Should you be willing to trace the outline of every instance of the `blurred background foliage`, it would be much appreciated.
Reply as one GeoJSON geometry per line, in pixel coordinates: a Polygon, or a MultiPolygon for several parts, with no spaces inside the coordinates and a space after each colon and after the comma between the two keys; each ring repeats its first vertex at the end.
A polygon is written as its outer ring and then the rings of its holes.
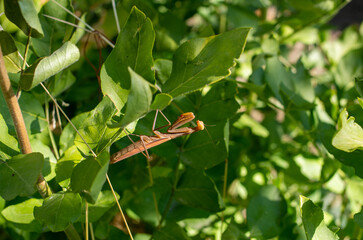
{"type": "MultiPolygon", "coordinates": [[[[160,208],[166,207],[179,157],[182,161],[183,174],[178,183],[179,189],[187,189],[191,181],[198,181],[204,186],[212,186],[217,189],[213,200],[203,200],[200,206],[177,191],[166,217],[168,224],[159,230],[154,227],[157,219],[150,195],[145,159],[141,154],[109,168],[110,177],[125,209],[137,239],[148,239],[151,234],[156,239],[171,239],[164,236],[171,233],[180,236],[178,239],[362,239],[363,227],[361,207],[363,203],[363,155],[360,149],[349,153],[335,148],[332,144],[340,112],[344,109],[354,117],[357,124],[363,125],[363,113],[356,97],[361,97],[359,82],[363,75],[363,25],[360,19],[348,24],[332,18],[344,7],[354,3],[342,0],[225,0],[125,0],[116,2],[120,26],[124,25],[134,4],[152,21],[155,32],[153,54],[157,83],[162,85],[167,78],[173,54],[182,43],[190,39],[220,34],[238,27],[252,27],[243,53],[227,78],[190,94],[177,97],[164,113],[174,119],[182,111],[191,111],[207,125],[207,134],[192,137],[187,141],[180,139],[159,146],[149,151],[157,160],[151,164],[160,208]],[[210,167],[188,159],[211,159],[208,148],[198,146],[201,142],[217,148],[218,158],[210,167]],[[196,145],[201,150],[190,157],[186,151],[196,145]],[[220,237],[221,218],[224,222],[220,237]],[[317,232],[324,238],[316,237],[317,232]],[[224,141],[225,146],[217,145],[224,141]]],[[[97,34],[85,34],[78,44],[81,54],[80,60],[70,68],[61,87],[56,77],[49,80],[48,86],[63,105],[68,116],[82,122],[86,117],[81,115],[96,108],[102,98],[98,77],[100,68],[112,49],[102,43],[97,34]]],[[[72,3],[74,11],[102,34],[115,41],[118,33],[110,1],[79,0],[72,3]]],[[[92,220],[96,239],[128,239],[116,208],[108,208],[92,220]]],[[[0,239],[36,239],[41,233],[30,233],[24,227],[11,223],[0,214],[0,239]]],[[[12,34],[19,49],[23,49],[27,37],[3,16],[0,16],[1,27],[12,34]]],[[[29,93],[22,93],[22,99],[34,97],[40,100],[27,108],[30,114],[44,107],[44,94],[38,85],[29,93]]],[[[134,134],[150,134],[154,113],[152,112],[138,122],[134,134]]],[[[60,47],[61,41],[40,53],[40,42],[34,41],[29,58],[47,55],[60,47]]],[[[49,149],[50,144],[42,120],[36,131],[31,134],[33,139],[42,139],[43,149],[49,149]]],[[[59,30],[55,31],[53,38],[64,39],[69,27],[57,22],[59,30]]],[[[129,144],[129,140],[125,137],[112,146],[111,153],[129,144]]],[[[0,209],[23,200],[18,199],[11,202],[0,201],[0,209]]],[[[65,235],[46,233],[44,239],[58,236],[60,240],[65,235]]],[[[52,130],[60,143],[59,125],[52,130]]],[[[111,199],[110,193],[106,189],[101,199],[111,199]]],[[[14,129],[4,116],[10,132],[14,136],[14,129]]],[[[39,10],[45,1],[34,1],[39,10]]],[[[60,188],[53,179],[52,188],[60,188]]],[[[13,82],[17,82],[16,76],[10,75],[13,82]]],[[[79,221],[75,227],[82,229],[79,221]]],[[[4,2],[0,1],[0,13],[4,2]]],[[[71,146],[63,146],[64,151],[71,146]]],[[[54,158],[51,152],[47,156],[54,158]]]]}

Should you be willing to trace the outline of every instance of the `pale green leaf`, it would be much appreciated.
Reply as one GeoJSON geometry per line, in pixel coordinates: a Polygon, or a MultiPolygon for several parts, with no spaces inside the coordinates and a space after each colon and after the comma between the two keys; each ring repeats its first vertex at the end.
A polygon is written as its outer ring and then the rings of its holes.
{"type": "Polygon", "coordinates": [[[66,42],[59,49],[54,52],[48,57],[40,58],[28,68],[26,69],[21,77],[20,84],[23,90],[30,90],[41,82],[56,74],[71,65],[79,59],[80,53],[78,47],[70,42],[66,42]]]}
{"type": "Polygon", "coordinates": [[[355,118],[353,117],[349,117],[348,119],[348,113],[346,109],[345,109],[340,113],[338,125],[338,130],[332,140],[332,145],[338,149],[343,150],[341,151],[351,152],[359,148],[363,148],[363,130],[361,126],[356,123],[355,122],[355,118]]]}

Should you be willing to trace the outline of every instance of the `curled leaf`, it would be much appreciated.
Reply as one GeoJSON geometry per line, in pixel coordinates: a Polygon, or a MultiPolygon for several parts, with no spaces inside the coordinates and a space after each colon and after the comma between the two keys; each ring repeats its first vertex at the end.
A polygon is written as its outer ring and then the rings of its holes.
{"type": "Polygon", "coordinates": [[[338,149],[343,150],[341,151],[351,152],[359,148],[363,148],[363,130],[361,126],[354,122],[356,118],[352,117],[348,117],[348,113],[345,108],[340,114],[339,118],[338,127],[338,131],[333,138],[332,143],[333,146],[338,149]]]}

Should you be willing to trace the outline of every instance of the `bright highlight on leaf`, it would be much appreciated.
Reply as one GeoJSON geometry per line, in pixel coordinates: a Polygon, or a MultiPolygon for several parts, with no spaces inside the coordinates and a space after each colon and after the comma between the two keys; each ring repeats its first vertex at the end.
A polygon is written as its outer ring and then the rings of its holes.
{"type": "Polygon", "coordinates": [[[20,83],[22,90],[30,90],[41,82],[47,79],[56,74],[62,70],[66,68],[78,60],[80,56],[79,48],[70,42],[66,42],[59,49],[54,52],[48,57],[40,58],[28,68],[24,72],[21,78],[20,83]]]}
{"type": "Polygon", "coordinates": [[[335,135],[332,141],[332,145],[338,149],[343,150],[341,151],[351,152],[357,149],[362,148],[363,148],[363,130],[361,126],[354,122],[356,118],[352,117],[348,117],[348,113],[346,109],[344,109],[340,114],[338,124],[338,131],[335,135]]]}

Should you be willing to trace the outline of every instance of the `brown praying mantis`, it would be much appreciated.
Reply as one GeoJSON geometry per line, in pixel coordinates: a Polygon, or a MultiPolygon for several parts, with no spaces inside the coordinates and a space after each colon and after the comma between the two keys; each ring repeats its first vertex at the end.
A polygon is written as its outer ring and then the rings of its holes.
{"type": "Polygon", "coordinates": [[[178,137],[191,134],[204,129],[204,122],[197,120],[197,127],[180,127],[185,124],[192,121],[195,117],[193,113],[191,112],[184,113],[179,116],[176,121],[172,124],[161,111],[157,110],[154,120],[152,130],[155,135],[151,136],[141,135],[140,140],[130,145],[115,153],[111,157],[110,164],[113,164],[117,162],[125,159],[144,151],[146,152],[146,156],[149,160],[149,155],[147,149],[157,146],[163,143],[178,137]],[[160,112],[166,120],[168,124],[155,129],[155,126],[158,112],[160,112]],[[158,130],[166,127],[171,126],[167,129],[167,133],[163,133],[158,130]]]}

